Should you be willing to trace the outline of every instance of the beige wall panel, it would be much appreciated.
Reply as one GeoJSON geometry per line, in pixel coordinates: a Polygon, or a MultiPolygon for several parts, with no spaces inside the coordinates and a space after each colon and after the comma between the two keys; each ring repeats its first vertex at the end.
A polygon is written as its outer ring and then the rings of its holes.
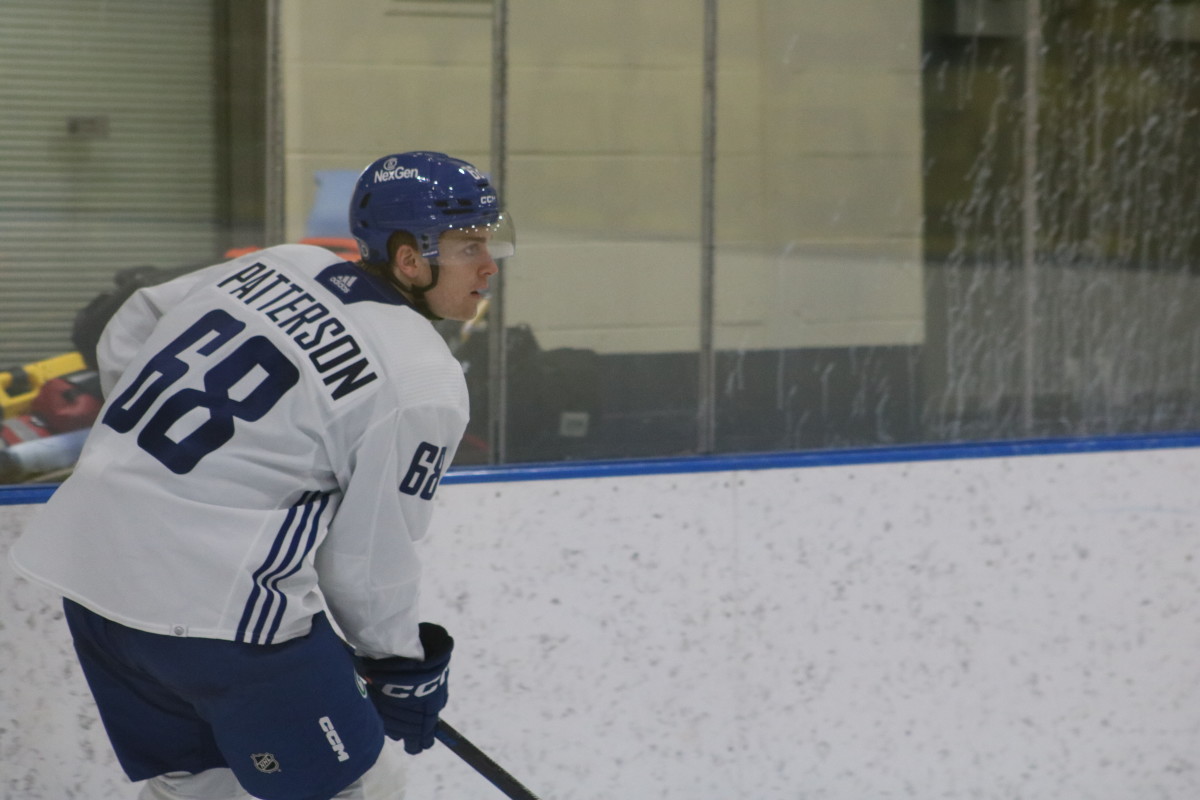
{"type": "MultiPolygon", "coordinates": [[[[698,281],[694,266],[699,255],[697,247],[683,243],[559,242],[539,241],[525,248],[505,267],[509,322],[532,324],[543,347],[585,347],[605,352],[687,351],[698,347],[698,281]]],[[[798,334],[806,347],[914,344],[923,340],[920,252],[915,247],[904,260],[891,251],[880,256],[877,249],[854,246],[817,252],[796,250],[773,256],[721,252],[718,262],[716,346],[727,350],[796,347],[798,334]]]]}
{"type": "Polygon", "coordinates": [[[723,245],[737,243],[756,251],[764,246],[768,228],[766,189],[773,179],[774,164],[764,148],[763,120],[765,106],[760,66],[739,57],[728,63],[726,40],[729,30],[721,28],[721,67],[718,73],[716,146],[718,154],[715,179],[716,203],[716,239],[723,245]]]}
{"type": "Polygon", "coordinates": [[[639,70],[569,66],[555,67],[514,67],[510,80],[510,136],[521,152],[569,153],[698,154],[700,147],[700,75],[698,70],[639,70]]]}
{"type": "Polygon", "coordinates": [[[470,160],[487,169],[490,134],[489,101],[487,90],[480,87],[487,70],[469,66],[440,68],[412,66],[393,68],[346,65],[292,65],[288,72],[294,84],[305,89],[290,96],[285,110],[287,148],[285,184],[288,239],[302,236],[304,224],[313,204],[315,171],[330,169],[359,169],[378,156],[390,152],[419,149],[439,149],[470,160]],[[462,103],[446,104],[445,96],[461,97],[462,103]],[[366,105],[358,100],[365,95],[376,101],[366,105]]]}
{"type": "MultiPolygon", "coordinates": [[[[794,153],[879,154],[889,153],[918,158],[922,149],[921,90],[919,74],[913,73],[879,72],[851,72],[841,73],[816,70],[794,76],[788,83],[787,90],[768,100],[781,131],[789,131],[786,140],[794,153]]],[[[911,191],[920,192],[920,174],[915,173],[910,186],[911,191]]]]}
{"type": "Polygon", "coordinates": [[[507,205],[512,209],[518,225],[527,225],[541,236],[583,234],[590,238],[695,238],[698,233],[700,171],[698,158],[670,156],[543,156],[515,156],[510,160],[507,205]],[[531,222],[522,224],[521,217],[531,222]]]}
{"type": "Polygon", "coordinates": [[[404,8],[431,7],[386,0],[350,0],[333,4],[322,0],[283,0],[281,21],[284,81],[286,234],[291,240],[302,236],[315,193],[314,172],[329,169],[358,169],[384,153],[416,149],[439,149],[487,167],[491,120],[491,18],[403,14],[404,8]]]}
{"type": "Polygon", "coordinates": [[[406,7],[436,7],[436,3],[408,4],[391,0],[281,0],[289,57],[309,63],[354,63],[373,66],[408,64],[431,66],[468,63],[486,67],[491,61],[491,16],[433,15],[403,13],[406,7]]]}
{"type": "Polygon", "coordinates": [[[807,323],[841,322],[846,319],[845,308],[856,308],[858,320],[876,322],[902,322],[921,307],[920,286],[921,272],[919,259],[903,262],[889,256],[876,260],[861,260],[843,254],[796,252],[785,260],[776,274],[774,306],[782,313],[793,315],[807,323]]]}
{"type": "Polygon", "coordinates": [[[700,68],[702,48],[702,4],[689,0],[615,0],[599,3],[570,3],[559,0],[523,0],[510,5],[510,60],[517,65],[546,65],[553,66],[602,65],[633,69],[669,66],[686,66],[700,68]]]}
{"type": "Polygon", "coordinates": [[[763,18],[768,46],[764,61],[782,70],[797,71],[816,68],[852,71],[894,70],[916,72],[920,63],[920,44],[921,4],[916,0],[764,0],[763,18]]]}
{"type": "Polygon", "coordinates": [[[298,152],[380,151],[379,156],[398,146],[410,150],[418,141],[448,152],[487,147],[490,127],[490,102],[486,87],[481,89],[480,71],[473,67],[407,67],[402,70],[348,65],[304,67],[298,74],[305,88],[305,99],[295,120],[299,127],[288,131],[289,151],[298,152]],[[368,104],[360,101],[362,96],[373,98],[368,104]],[[446,102],[446,96],[454,97],[456,102],[446,102]]]}
{"type": "Polygon", "coordinates": [[[722,72],[732,69],[751,68],[757,71],[763,56],[762,32],[763,26],[763,3],[758,0],[741,0],[734,2],[717,2],[718,56],[722,72]]]}
{"type": "MultiPolygon", "coordinates": [[[[921,225],[919,3],[893,0],[748,0],[721,4],[718,153],[718,341],[767,347],[906,342],[920,336],[921,301],[919,263],[921,225]],[[802,258],[799,252],[834,254],[802,258]]],[[[586,5],[530,0],[510,6],[508,177],[503,189],[519,230],[520,253],[508,266],[508,317],[533,324],[545,346],[577,346],[609,351],[689,350],[698,344],[702,65],[702,4],[679,0],[586,5]]],[[[344,3],[284,0],[288,235],[298,236],[311,207],[316,169],[356,169],[383,151],[440,148],[488,167],[490,95],[490,21],[392,14],[405,4],[389,0],[354,0],[344,3]]]]}
{"type": "Polygon", "coordinates": [[[722,155],[718,158],[715,180],[716,188],[716,236],[719,247],[760,252],[765,248],[772,249],[773,245],[765,240],[768,202],[763,190],[769,181],[764,172],[764,160],[760,153],[751,152],[746,154],[722,155]]]}
{"type": "MultiPolygon", "coordinates": [[[[762,155],[762,118],[766,104],[764,100],[760,70],[742,66],[722,66],[718,73],[717,88],[717,146],[719,155],[740,154],[757,154],[762,155]]],[[[696,118],[692,123],[698,130],[701,99],[694,85],[691,90],[696,93],[696,118]]],[[[701,133],[697,130],[698,140],[701,133]]]]}
{"type": "Polygon", "coordinates": [[[544,347],[579,346],[606,352],[649,352],[693,350],[698,347],[699,279],[694,267],[699,255],[698,246],[687,243],[653,242],[570,241],[544,239],[522,248],[519,256],[511,261],[506,273],[507,319],[511,324],[531,323],[544,347]]]}
{"type": "Polygon", "coordinates": [[[850,156],[801,156],[777,166],[794,178],[779,182],[770,201],[780,242],[803,240],[829,242],[919,237],[922,216],[919,161],[915,155],[906,156],[861,154],[850,156]]]}
{"type": "Polygon", "coordinates": [[[699,343],[696,323],[683,326],[654,325],[614,327],[602,327],[602,320],[598,320],[595,327],[537,329],[536,334],[539,344],[543,349],[564,348],[577,348],[591,350],[599,353],[626,354],[694,353],[698,351],[699,343]]]}
{"type": "Polygon", "coordinates": [[[806,248],[801,245],[777,254],[755,254],[722,250],[718,256],[716,295],[717,347],[739,349],[795,346],[796,336],[800,334],[806,347],[914,343],[923,340],[921,256],[919,243],[912,243],[905,254],[902,243],[883,243],[878,245],[852,244],[838,247],[806,248]]]}
{"type": "Polygon", "coordinates": [[[715,316],[719,327],[730,328],[761,328],[765,321],[765,311],[772,307],[777,281],[774,274],[782,267],[781,255],[748,250],[722,247],[716,256],[715,299],[715,316]]]}

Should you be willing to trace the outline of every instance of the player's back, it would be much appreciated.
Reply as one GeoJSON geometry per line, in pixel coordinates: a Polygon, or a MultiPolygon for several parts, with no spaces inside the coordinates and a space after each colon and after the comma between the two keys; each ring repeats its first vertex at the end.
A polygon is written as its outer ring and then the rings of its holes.
{"type": "Polygon", "coordinates": [[[467,404],[461,370],[432,326],[397,294],[356,267],[319,248],[282,245],[142,291],[117,313],[99,347],[100,367],[109,377],[107,402],[72,475],[32,525],[13,560],[20,568],[106,616],[145,630],[224,638],[248,638],[246,602],[262,581],[248,565],[275,564],[274,590],[297,606],[273,625],[281,639],[295,634],[319,603],[310,555],[323,538],[355,470],[358,451],[396,414],[411,406],[444,406],[449,428],[465,424],[467,404]]]}
{"type": "Polygon", "coordinates": [[[80,461],[80,469],[101,465],[126,479],[158,483],[173,496],[237,507],[269,507],[290,501],[302,490],[335,488],[341,459],[359,424],[368,422],[374,403],[400,404],[400,383],[389,379],[391,369],[419,369],[403,362],[430,353],[429,327],[394,294],[383,294],[364,272],[319,248],[295,246],[272,248],[202,272],[162,291],[169,304],[142,341],[136,340],[147,312],[120,311],[102,340],[99,353],[102,369],[111,368],[122,376],[108,392],[108,403],[80,461]],[[121,337],[122,325],[136,335],[121,337]]]}

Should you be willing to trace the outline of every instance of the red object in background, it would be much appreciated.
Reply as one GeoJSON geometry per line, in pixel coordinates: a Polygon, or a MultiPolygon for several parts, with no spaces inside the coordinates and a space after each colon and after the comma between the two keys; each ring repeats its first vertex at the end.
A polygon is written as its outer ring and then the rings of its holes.
{"type": "Polygon", "coordinates": [[[30,413],[44,422],[46,428],[56,434],[91,426],[96,419],[102,404],[97,375],[91,371],[72,373],[52,379],[43,386],[31,404],[30,413]]]}
{"type": "Polygon", "coordinates": [[[43,385],[30,405],[30,412],[5,421],[0,426],[0,439],[5,447],[57,434],[89,427],[94,423],[102,406],[102,402],[97,372],[81,371],[50,379],[43,385]]]}

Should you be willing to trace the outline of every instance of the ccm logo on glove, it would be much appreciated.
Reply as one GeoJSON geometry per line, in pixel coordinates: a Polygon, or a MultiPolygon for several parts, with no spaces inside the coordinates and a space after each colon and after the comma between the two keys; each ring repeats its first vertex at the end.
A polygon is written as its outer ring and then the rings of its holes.
{"type": "Polygon", "coordinates": [[[404,699],[412,697],[421,698],[427,697],[435,692],[448,681],[448,665],[437,678],[417,685],[409,685],[388,683],[378,688],[381,693],[391,698],[404,699]]]}
{"type": "Polygon", "coordinates": [[[439,714],[447,703],[449,662],[453,648],[453,640],[442,626],[422,621],[419,626],[419,635],[425,656],[422,661],[399,656],[380,659],[356,657],[357,670],[368,684],[368,694],[380,716],[386,735],[393,740],[403,740],[406,753],[417,754],[433,746],[439,714]]]}

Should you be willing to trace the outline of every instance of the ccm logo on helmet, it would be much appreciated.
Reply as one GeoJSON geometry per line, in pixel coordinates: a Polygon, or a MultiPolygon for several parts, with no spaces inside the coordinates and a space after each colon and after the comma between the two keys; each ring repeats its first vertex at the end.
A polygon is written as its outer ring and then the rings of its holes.
{"type": "Polygon", "coordinates": [[[384,684],[379,691],[383,694],[392,698],[403,699],[411,697],[423,698],[436,691],[439,687],[447,682],[449,666],[438,677],[418,685],[384,684]]]}
{"type": "Polygon", "coordinates": [[[320,718],[318,722],[337,758],[339,762],[347,761],[350,757],[345,748],[330,718],[328,716],[320,718]]]}

